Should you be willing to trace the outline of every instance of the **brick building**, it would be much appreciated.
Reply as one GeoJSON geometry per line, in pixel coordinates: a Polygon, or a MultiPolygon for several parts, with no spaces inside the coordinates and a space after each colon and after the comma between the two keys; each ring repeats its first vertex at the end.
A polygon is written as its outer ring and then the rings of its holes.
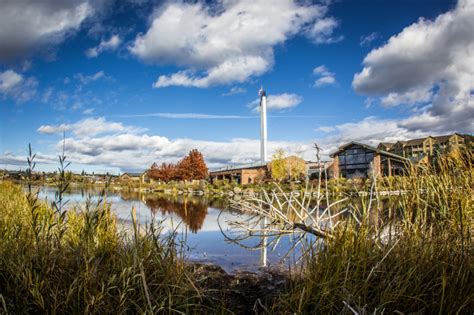
{"type": "Polygon", "coordinates": [[[231,166],[223,168],[210,172],[210,179],[212,183],[215,180],[222,180],[226,179],[230,181],[235,181],[239,184],[248,184],[261,182],[269,177],[269,167],[267,163],[263,163],[259,162],[245,165],[231,166]]]}

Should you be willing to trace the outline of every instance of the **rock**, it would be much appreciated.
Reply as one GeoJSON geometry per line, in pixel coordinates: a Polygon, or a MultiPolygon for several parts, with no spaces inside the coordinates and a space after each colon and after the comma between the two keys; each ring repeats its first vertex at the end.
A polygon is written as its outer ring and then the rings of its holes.
{"type": "Polygon", "coordinates": [[[242,193],[242,189],[239,187],[234,187],[233,190],[234,193],[237,194],[238,194],[242,193]]]}

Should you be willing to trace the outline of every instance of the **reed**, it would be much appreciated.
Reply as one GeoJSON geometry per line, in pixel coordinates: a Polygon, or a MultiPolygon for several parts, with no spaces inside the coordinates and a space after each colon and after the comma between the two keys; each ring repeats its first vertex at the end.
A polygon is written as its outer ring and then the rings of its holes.
{"type": "Polygon", "coordinates": [[[331,232],[331,236],[313,246],[310,253],[304,257],[305,267],[302,274],[295,277],[286,293],[277,298],[271,309],[276,313],[335,313],[358,314],[392,313],[441,314],[472,314],[474,310],[474,255],[472,238],[474,214],[473,203],[473,156],[469,151],[455,156],[440,157],[434,164],[411,167],[406,176],[375,181],[375,190],[398,192],[385,198],[360,197],[353,207],[358,215],[345,217],[331,232]]]}
{"type": "Polygon", "coordinates": [[[83,209],[69,209],[66,216],[55,208],[35,199],[35,194],[25,194],[19,186],[4,181],[0,186],[0,312],[15,314],[28,313],[96,313],[107,314],[138,313],[192,313],[204,311],[210,304],[203,293],[192,280],[193,276],[176,246],[174,235],[166,235],[154,224],[140,230],[134,221],[134,233],[127,233],[119,228],[109,206],[104,200],[94,204],[89,201],[83,209]]]}

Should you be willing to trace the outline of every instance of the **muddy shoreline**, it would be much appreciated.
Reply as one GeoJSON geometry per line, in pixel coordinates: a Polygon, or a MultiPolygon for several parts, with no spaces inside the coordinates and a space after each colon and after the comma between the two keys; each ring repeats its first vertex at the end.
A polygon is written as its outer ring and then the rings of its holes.
{"type": "Polygon", "coordinates": [[[234,273],[227,273],[222,267],[213,264],[191,263],[189,266],[190,270],[194,275],[197,283],[207,296],[219,303],[226,301],[224,307],[230,311],[236,314],[267,313],[266,305],[272,305],[272,299],[281,294],[290,285],[290,276],[289,272],[274,268],[263,268],[258,272],[240,271],[238,270],[234,273]]]}

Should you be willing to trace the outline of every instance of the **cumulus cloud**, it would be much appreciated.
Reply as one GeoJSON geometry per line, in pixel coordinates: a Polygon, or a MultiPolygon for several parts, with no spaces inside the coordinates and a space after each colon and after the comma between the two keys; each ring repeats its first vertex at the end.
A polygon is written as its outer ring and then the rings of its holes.
{"type": "Polygon", "coordinates": [[[402,104],[410,105],[421,104],[429,102],[432,99],[433,93],[430,86],[425,88],[419,88],[408,91],[404,93],[398,93],[392,92],[385,96],[380,98],[381,104],[388,107],[392,106],[396,106],[402,104]]]}
{"type": "Polygon", "coordinates": [[[327,5],[312,5],[292,0],[272,1],[268,0],[262,1],[241,0],[237,1],[220,1],[212,5],[206,5],[202,2],[190,3],[169,3],[154,12],[151,18],[151,25],[145,34],[139,34],[129,48],[132,54],[147,62],[176,65],[184,69],[175,73],[160,76],[154,84],[155,89],[169,86],[206,87],[214,85],[244,82],[250,78],[265,73],[274,65],[274,46],[283,43],[289,38],[301,32],[315,41],[320,43],[319,34],[327,39],[331,27],[326,19],[327,5]]]}
{"type": "MultiPolygon", "coordinates": [[[[196,148],[204,154],[207,163],[210,168],[216,168],[228,165],[236,165],[259,161],[259,151],[260,141],[256,139],[244,139],[238,138],[225,141],[206,141],[197,139],[183,138],[172,139],[158,135],[149,135],[145,131],[130,132],[138,128],[131,126],[127,126],[117,122],[106,122],[111,125],[120,126],[115,128],[118,132],[108,133],[87,134],[85,130],[91,129],[91,121],[82,120],[72,124],[64,124],[54,127],[58,130],[63,129],[72,130],[71,126],[85,131],[66,138],[66,153],[72,162],[78,164],[118,168],[122,170],[144,170],[154,162],[176,162],[192,149],[196,148]]],[[[381,141],[391,142],[407,139],[427,136],[428,132],[412,131],[400,126],[398,121],[393,119],[381,119],[371,116],[359,121],[340,124],[332,126],[322,126],[317,129],[328,134],[315,140],[323,149],[323,158],[328,159],[328,155],[334,151],[342,144],[352,141],[358,141],[375,146],[381,141]]],[[[294,154],[309,160],[314,160],[313,141],[304,142],[300,141],[269,141],[269,155],[273,154],[278,148],[282,148],[289,154],[294,154]]],[[[62,140],[57,142],[57,151],[61,150],[62,140]]],[[[47,126],[42,126],[39,130],[45,132],[47,126]]]]}
{"type": "MultiPolygon", "coordinates": [[[[303,101],[303,97],[299,95],[291,93],[284,93],[280,94],[271,95],[267,96],[267,110],[282,110],[294,108],[298,105],[303,101]]],[[[260,99],[258,98],[247,105],[252,108],[254,112],[258,112],[259,110],[260,99]]]]}
{"type": "Polygon", "coordinates": [[[116,134],[125,132],[130,133],[137,133],[145,131],[146,129],[137,127],[125,126],[121,123],[107,121],[104,117],[100,117],[98,118],[89,118],[81,120],[75,123],[71,124],[64,123],[59,125],[43,125],[38,128],[37,132],[44,134],[60,134],[64,132],[70,131],[76,136],[81,138],[86,137],[90,137],[95,136],[101,134],[116,134]]]}
{"type": "MultiPolygon", "coordinates": [[[[221,167],[225,165],[251,163],[260,160],[259,151],[260,141],[256,139],[231,139],[227,141],[208,141],[185,138],[172,139],[158,135],[150,135],[134,126],[128,126],[118,122],[112,122],[101,119],[87,119],[71,124],[63,124],[56,126],[41,126],[37,131],[41,133],[53,133],[65,131],[72,131],[71,135],[65,139],[66,154],[72,163],[98,166],[115,167],[124,170],[141,170],[145,169],[154,162],[177,162],[192,149],[196,148],[204,154],[207,163],[210,168],[221,167]],[[104,126],[98,130],[90,130],[98,125],[104,126]],[[106,132],[105,130],[115,129],[115,132],[106,132]]],[[[269,155],[273,154],[278,148],[282,148],[290,154],[295,154],[310,159],[313,154],[311,143],[280,141],[269,141],[269,155]]],[[[62,148],[62,140],[58,140],[56,148],[59,152],[62,148]]]]}
{"type": "Polygon", "coordinates": [[[1,2],[0,19],[0,60],[7,60],[16,58],[27,53],[40,46],[59,43],[70,33],[78,30],[80,26],[86,19],[94,14],[101,1],[81,0],[67,0],[63,1],[49,0],[43,0],[39,1],[35,0],[5,0],[1,2]]]}
{"type": "Polygon", "coordinates": [[[336,150],[341,145],[352,141],[356,141],[368,144],[376,147],[381,142],[395,142],[399,140],[404,140],[422,137],[429,135],[429,133],[420,131],[412,131],[399,125],[399,120],[393,119],[380,119],[374,116],[370,116],[358,121],[339,124],[332,126],[321,126],[315,130],[327,133],[329,134],[317,140],[318,144],[325,149],[324,154],[325,156],[336,150]]]}
{"type": "Polygon", "coordinates": [[[105,51],[112,51],[118,48],[122,41],[118,35],[113,35],[107,40],[103,40],[100,42],[98,46],[87,49],[85,53],[88,58],[93,58],[98,57],[98,55],[105,51]]]}
{"type": "MultiPolygon", "coordinates": [[[[27,158],[28,157],[14,154],[11,152],[7,151],[0,155],[0,164],[7,166],[14,166],[13,169],[17,169],[19,167],[27,167],[27,158]]],[[[36,164],[57,164],[58,160],[56,155],[50,155],[44,154],[40,152],[37,152],[35,159],[36,164]]]]}
{"type": "Polygon", "coordinates": [[[416,105],[415,114],[400,122],[400,126],[411,130],[430,131],[437,131],[454,130],[462,132],[470,132],[474,131],[474,67],[474,0],[460,0],[454,9],[438,16],[435,20],[428,20],[421,18],[415,23],[405,28],[398,34],[390,38],[387,44],[371,51],[363,61],[364,67],[362,71],[354,76],[353,86],[356,91],[362,94],[373,97],[380,97],[383,105],[393,106],[403,104],[416,105]]]}
{"type": "Polygon", "coordinates": [[[19,102],[24,102],[30,100],[36,93],[37,81],[33,78],[26,78],[22,75],[12,70],[7,70],[0,73],[0,94],[4,97],[9,97],[19,102]]]}
{"type": "MultiPolygon", "coordinates": [[[[193,139],[170,139],[159,136],[120,134],[122,135],[77,139],[71,138],[66,140],[66,146],[68,154],[80,163],[87,164],[99,164],[119,167],[123,169],[129,168],[144,169],[154,162],[176,162],[192,149],[196,148],[202,152],[205,157],[209,167],[214,168],[232,164],[241,164],[259,161],[259,139],[233,139],[227,142],[197,140],[193,139]]],[[[309,144],[275,141],[269,141],[269,151],[271,155],[279,147],[292,154],[311,154],[311,148],[309,144]]]]}
{"type": "Polygon", "coordinates": [[[317,76],[318,77],[315,81],[314,86],[316,87],[320,87],[326,85],[331,85],[336,84],[335,74],[329,71],[327,67],[325,65],[321,65],[313,69],[313,74],[317,76]]]}

